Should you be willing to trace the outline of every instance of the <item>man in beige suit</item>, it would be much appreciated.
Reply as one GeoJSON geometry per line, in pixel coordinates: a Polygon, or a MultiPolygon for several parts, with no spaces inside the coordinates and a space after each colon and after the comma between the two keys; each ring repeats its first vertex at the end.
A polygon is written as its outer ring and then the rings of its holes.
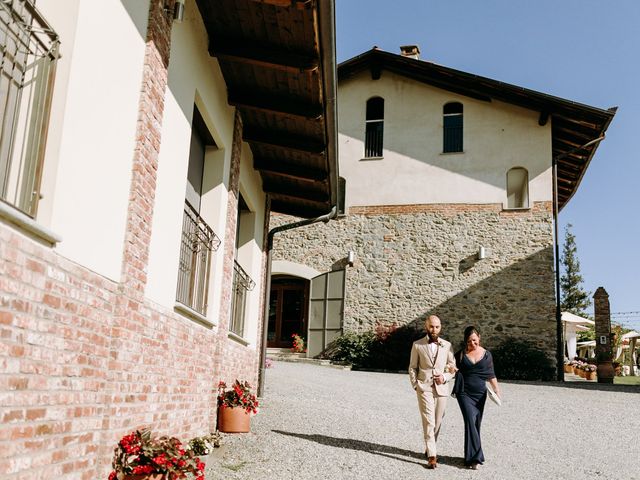
{"type": "Polygon", "coordinates": [[[436,442],[445,411],[447,399],[450,394],[450,387],[448,383],[452,378],[455,371],[455,361],[450,342],[439,338],[441,327],[440,319],[436,315],[431,315],[426,319],[425,328],[427,335],[413,343],[410,356],[409,373],[411,384],[417,394],[418,404],[421,417],[426,447],[425,455],[428,459],[427,468],[433,469],[437,467],[437,459],[436,442]]]}

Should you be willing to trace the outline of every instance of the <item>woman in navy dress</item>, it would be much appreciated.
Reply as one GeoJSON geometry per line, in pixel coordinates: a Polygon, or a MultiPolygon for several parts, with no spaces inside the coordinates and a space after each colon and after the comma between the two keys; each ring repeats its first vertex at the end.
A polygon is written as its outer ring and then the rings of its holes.
{"type": "Polygon", "coordinates": [[[465,465],[470,468],[475,469],[485,461],[481,443],[480,432],[483,412],[487,396],[487,380],[499,397],[500,391],[494,371],[493,360],[490,352],[480,346],[480,332],[473,326],[468,326],[464,332],[464,348],[455,354],[458,371],[455,384],[454,391],[456,397],[464,419],[465,435],[464,445],[465,465]]]}

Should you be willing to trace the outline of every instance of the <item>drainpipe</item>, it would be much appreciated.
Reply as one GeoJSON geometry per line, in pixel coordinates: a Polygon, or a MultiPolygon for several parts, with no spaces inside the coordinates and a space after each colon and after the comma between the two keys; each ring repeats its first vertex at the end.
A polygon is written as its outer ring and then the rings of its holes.
{"type": "Polygon", "coordinates": [[[261,344],[261,352],[259,372],[258,388],[257,392],[259,397],[264,396],[264,384],[267,342],[269,313],[270,301],[271,273],[273,240],[276,233],[289,230],[320,222],[327,222],[337,215],[337,208],[335,205],[329,213],[312,219],[307,219],[275,227],[269,231],[267,238],[267,254],[266,277],[264,301],[263,326],[263,332],[261,344]]]}
{"type": "Polygon", "coordinates": [[[564,353],[563,330],[561,315],[560,268],[559,251],[558,222],[559,207],[558,200],[557,171],[559,160],[569,155],[594,144],[598,143],[604,139],[606,135],[602,135],[582,145],[562,154],[552,158],[553,192],[553,212],[554,234],[555,268],[556,300],[556,340],[557,380],[563,382],[564,380],[564,353]]]}
{"type": "Polygon", "coordinates": [[[276,227],[269,231],[267,242],[267,260],[262,343],[257,396],[262,397],[264,393],[264,385],[270,294],[273,238],[276,233],[320,222],[327,222],[337,215],[338,195],[337,128],[337,92],[335,25],[335,0],[323,0],[317,2],[318,14],[320,56],[322,63],[322,79],[325,103],[325,128],[327,159],[331,189],[330,203],[333,207],[329,213],[313,219],[308,219],[276,227]]]}

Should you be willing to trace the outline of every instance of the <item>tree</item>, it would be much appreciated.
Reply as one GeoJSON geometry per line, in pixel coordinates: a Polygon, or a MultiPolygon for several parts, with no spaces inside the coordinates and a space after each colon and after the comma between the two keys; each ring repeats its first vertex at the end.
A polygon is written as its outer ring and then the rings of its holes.
{"type": "Polygon", "coordinates": [[[570,231],[572,225],[568,224],[565,228],[565,240],[561,260],[564,272],[560,280],[560,284],[562,293],[561,306],[562,311],[568,311],[580,316],[587,317],[586,310],[591,304],[590,294],[582,288],[583,278],[580,272],[580,264],[577,255],[577,248],[574,235],[570,231]]]}

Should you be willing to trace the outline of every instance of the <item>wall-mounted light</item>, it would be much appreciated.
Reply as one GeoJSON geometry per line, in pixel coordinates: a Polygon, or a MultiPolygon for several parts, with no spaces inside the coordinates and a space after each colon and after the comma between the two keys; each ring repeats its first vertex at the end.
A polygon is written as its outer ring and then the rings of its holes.
{"type": "Polygon", "coordinates": [[[355,252],[353,251],[349,251],[347,257],[347,263],[349,266],[353,266],[354,265],[355,257],[355,252]]]}
{"type": "Polygon", "coordinates": [[[178,22],[182,22],[184,20],[185,6],[185,0],[175,0],[172,8],[169,3],[165,1],[165,5],[164,9],[167,15],[170,15],[174,21],[178,22]]]}
{"type": "Polygon", "coordinates": [[[486,258],[486,251],[484,246],[480,246],[478,252],[477,256],[478,260],[482,260],[486,258]]]}

